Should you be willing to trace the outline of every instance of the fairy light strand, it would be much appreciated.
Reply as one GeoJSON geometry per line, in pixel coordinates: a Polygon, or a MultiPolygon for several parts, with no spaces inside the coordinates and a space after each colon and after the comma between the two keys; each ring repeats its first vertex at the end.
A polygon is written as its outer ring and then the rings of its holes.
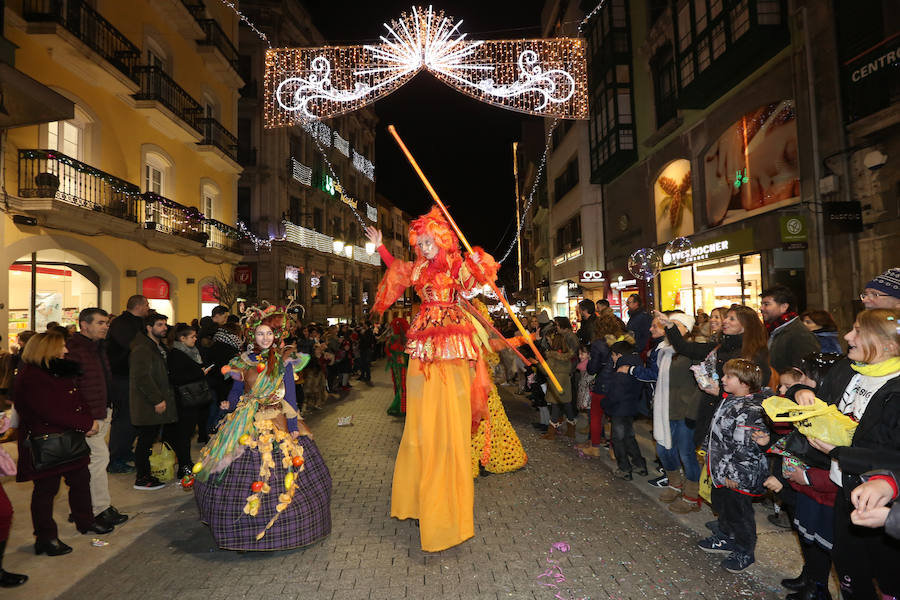
{"type": "Polygon", "coordinates": [[[503,256],[499,261],[501,264],[508,258],[516,244],[520,238],[521,231],[528,216],[530,208],[533,202],[534,196],[541,182],[545,169],[552,141],[553,134],[558,124],[559,119],[554,119],[547,133],[545,145],[530,192],[514,237],[508,248],[503,256]]]}
{"type": "Polygon", "coordinates": [[[220,0],[221,3],[232,10],[239,18],[243,22],[262,40],[266,43],[269,49],[273,48],[273,45],[266,35],[266,34],[259,30],[247,16],[240,12],[236,5],[228,0],[220,0]]]}
{"type": "Polygon", "coordinates": [[[605,4],[605,0],[600,0],[600,2],[583,18],[578,25],[578,30],[579,34],[583,34],[584,28],[591,19],[602,9],[605,4]]]}

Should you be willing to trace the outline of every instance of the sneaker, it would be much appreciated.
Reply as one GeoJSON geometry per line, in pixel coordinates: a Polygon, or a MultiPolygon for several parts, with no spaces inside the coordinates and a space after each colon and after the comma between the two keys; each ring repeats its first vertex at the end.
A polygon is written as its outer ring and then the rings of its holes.
{"type": "Polygon", "coordinates": [[[668,479],[667,475],[663,475],[653,479],[648,480],[647,483],[652,486],[660,488],[664,488],[668,487],[668,479]]]}
{"type": "Polygon", "coordinates": [[[698,543],[698,547],[708,553],[726,553],[731,554],[737,551],[737,547],[732,539],[715,534],[702,540],[698,543]]]}
{"type": "Polygon", "coordinates": [[[732,573],[740,573],[746,569],[755,562],[754,556],[742,551],[736,550],[731,552],[727,558],[722,561],[721,566],[726,570],[732,573]]]}
{"type": "Polygon", "coordinates": [[[118,462],[110,462],[107,468],[107,472],[113,474],[124,474],[131,473],[135,471],[134,465],[126,462],[118,462]]]}
{"type": "Polygon", "coordinates": [[[157,478],[151,476],[149,477],[136,480],[133,488],[139,490],[156,490],[165,487],[165,484],[159,481],[157,478]]]}
{"type": "Polygon", "coordinates": [[[767,516],[767,520],[772,524],[780,528],[789,529],[793,528],[787,514],[784,510],[778,512],[767,516]]]}

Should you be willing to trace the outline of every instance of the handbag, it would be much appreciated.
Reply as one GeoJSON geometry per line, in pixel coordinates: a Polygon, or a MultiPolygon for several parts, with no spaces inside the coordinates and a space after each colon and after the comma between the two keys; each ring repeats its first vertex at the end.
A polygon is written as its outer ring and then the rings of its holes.
{"type": "Polygon", "coordinates": [[[204,378],[190,383],[181,385],[176,388],[179,398],[183,407],[190,408],[198,407],[206,405],[211,402],[211,396],[208,381],[204,378]]]}
{"type": "Polygon", "coordinates": [[[90,455],[90,450],[84,433],[72,430],[59,433],[53,433],[34,436],[30,435],[27,441],[31,451],[33,467],[38,472],[71,463],[90,455]]]}

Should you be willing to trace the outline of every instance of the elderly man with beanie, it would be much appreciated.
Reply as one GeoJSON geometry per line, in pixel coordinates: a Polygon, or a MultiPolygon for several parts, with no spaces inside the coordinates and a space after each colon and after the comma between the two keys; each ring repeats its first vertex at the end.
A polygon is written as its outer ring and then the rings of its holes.
{"type": "Polygon", "coordinates": [[[863,293],[860,296],[866,309],[869,310],[878,308],[887,309],[900,309],[900,267],[895,267],[889,269],[865,284],[863,293]]]}
{"type": "MultiPolygon", "coordinates": [[[[682,514],[699,511],[701,507],[699,492],[700,468],[696,458],[694,440],[697,409],[703,393],[697,386],[691,367],[694,363],[690,358],[677,354],[665,336],[665,330],[658,319],[653,319],[650,328],[650,335],[655,340],[661,340],[649,355],[646,367],[632,366],[625,370],[642,382],[655,382],[653,408],[653,434],[657,444],[657,454],[667,475],[668,485],[658,498],[669,505],[669,511],[682,514]]],[[[668,319],[674,323],[683,337],[688,338],[695,324],[695,318],[679,311],[668,314],[668,319]]]]}

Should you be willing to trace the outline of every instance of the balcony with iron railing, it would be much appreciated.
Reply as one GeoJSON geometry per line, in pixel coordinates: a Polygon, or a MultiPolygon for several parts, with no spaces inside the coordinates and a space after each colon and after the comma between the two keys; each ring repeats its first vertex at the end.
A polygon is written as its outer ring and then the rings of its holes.
{"type": "Polygon", "coordinates": [[[181,0],[181,2],[195,20],[199,22],[203,18],[205,7],[202,0],[181,0]]]}
{"type": "Polygon", "coordinates": [[[201,146],[211,146],[217,148],[233,161],[238,162],[238,151],[237,138],[232,134],[220,123],[215,118],[209,117],[204,117],[198,120],[203,138],[198,144],[201,146]]]}
{"type": "Polygon", "coordinates": [[[202,226],[202,230],[207,236],[206,247],[226,250],[231,252],[240,253],[240,246],[243,236],[239,230],[215,219],[205,219],[202,226]]]}
{"type": "Polygon", "coordinates": [[[140,59],[140,50],[114,26],[84,0],[22,0],[22,16],[29,25],[27,31],[34,34],[51,33],[45,26],[59,25],[128,79],[135,81],[134,70],[140,59]]]}
{"type": "Polygon", "coordinates": [[[206,38],[196,42],[202,46],[211,46],[218,50],[227,63],[237,72],[239,68],[239,55],[237,49],[231,41],[225,32],[215,19],[198,19],[198,22],[204,31],[206,38]]]}
{"type": "Polygon", "coordinates": [[[96,232],[106,232],[134,239],[136,228],[168,234],[201,244],[207,248],[239,253],[243,234],[234,227],[213,219],[206,218],[198,209],[180,204],[158,194],[141,192],[139,187],[59,152],[39,149],[21,149],[18,153],[18,197],[24,199],[14,207],[26,213],[38,212],[54,226],[75,230],[79,227],[96,232]],[[66,205],[108,215],[116,218],[108,220],[106,227],[98,224],[84,226],[86,220],[73,213],[59,209],[66,205]],[[58,206],[39,201],[50,199],[64,204],[58,206]]]}
{"type": "Polygon", "coordinates": [[[71,205],[106,214],[132,222],[138,222],[140,187],[101,171],[66,155],[52,150],[20,149],[18,153],[18,171],[19,197],[28,199],[53,198],[71,205]]]}
{"type": "Polygon", "coordinates": [[[139,91],[131,96],[138,101],[148,101],[157,103],[169,111],[178,119],[197,133],[204,134],[202,126],[203,111],[199,103],[180,86],[160,66],[140,65],[133,69],[140,87],[139,91]]]}

